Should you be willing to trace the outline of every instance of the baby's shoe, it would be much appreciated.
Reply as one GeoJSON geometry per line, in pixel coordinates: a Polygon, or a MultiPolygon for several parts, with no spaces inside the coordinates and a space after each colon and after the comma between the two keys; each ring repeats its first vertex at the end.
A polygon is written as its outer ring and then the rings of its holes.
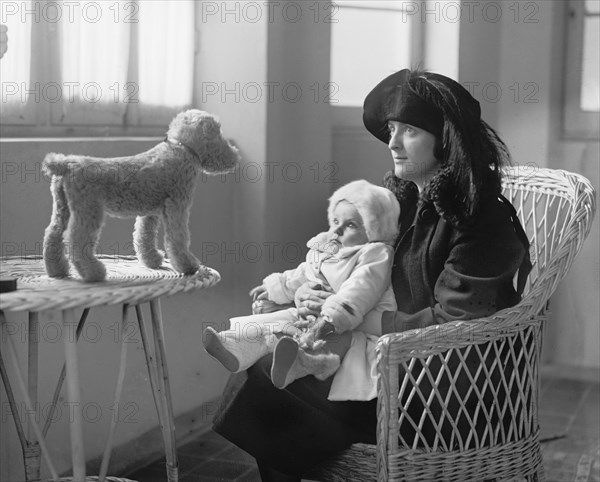
{"type": "Polygon", "coordinates": [[[275,387],[282,389],[297,379],[309,375],[313,375],[320,380],[325,380],[334,374],[338,369],[340,365],[340,357],[336,354],[320,352],[316,352],[310,353],[300,348],[298,343],[295,339],[288,337],[282,337],[275,346],[271,371],[271,378],[275,387]]]}

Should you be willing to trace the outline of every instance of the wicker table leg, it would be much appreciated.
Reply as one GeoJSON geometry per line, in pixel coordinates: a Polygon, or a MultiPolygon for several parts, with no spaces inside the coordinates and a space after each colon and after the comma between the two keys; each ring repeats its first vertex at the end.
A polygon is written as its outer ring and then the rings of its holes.
{"type": "Polygon", "coordinates": [[[25,479],[27,482],[32,481],[40,481],[41,450],[41,448],[38,442],[30,442],[27,447],[23,447],[23,454],[25,469],[25,479]]]}
{"type": "Polygon", "coordinates": [[[174,420],[171,394],[165,348],[160,299],[150,301],[150,307],[153,332],[158,379],[158,385],[157,389],[160,401],[157,405],[157,410],[162,410],[162,416],[158,418],[162,420],[161,427],[165,446],[167,475],[169,482],[178,482],[178,463],[176,449],[174,420]]]}
{"type": "MultiPolygon", "coordinates": [[[[28,386],[28,392],[33,408],[37,410],[38,406],[38,392],[37,388],[38,382],[38,356],[39,334],[39,314],[36,312],[29,312],[28,319],[28,376],[27,380],[28,386]]],[[[40,480],[41,450],[38,442],[35,441],[35,434],[31,419],[29,419],[27,433],[29,442],[27,448],[23,448],[26,476],[26,481],[35,481],[40,480]]]]}
{"type": "MultiPolygon", "coordinates": [[[[124,304],[122,308],[122,319],[120,333],[120,340],[121,348],[120,363],[116,386],[113,407],[119,408],[126,368],[127,352],[127,342],[125,338],[126,334],[128,320],[129,304],[124,304]]],[[[114,441],[114,437],[117,421],[113,416],[110,423],[109,432],[100,469],[99,480],[104,481],[107,473],[109,464],[114,441]]]]}
{"type": "MultiPolygon", "coordinates": [[[[34,434],[37,439],[37,442],[29,442],[27,439],[20,420],[16,400],[13,393],[9,377],[1,353],[0,354],[0,375],[6,391],[15,424],[23,452],[26,477],[27,481],[39,480],[40,452],[44,456],[53,480],[58,480],[58,476],[50,457],[42,433],[35,420],[35,408],[30,397],[30,393],[21,373],[19,360],[16,353],[12,340],[6,330],[6,346],[13,365],[17,383],[22,395],[27,410],[27,414],[29,418],[28,426],[28,430],[34,434]]],[[[0,324],[4,334],[4,332],[7,322],[3,312],[0,310],[0,324]]],[[[32,369],[33,364],[29,364],[29,370],[32,369]]],[[[37,378],[36,372],[33,378],[37,378]]],[[[37,386],[35,392],[37,395],[37,386]]],[[[31,383],[31,379],[27,382],[31,383]]]]}
{"type": "MultiPolygon", "coordinates": [[[[25,434],[20,421],[18,409],[2,359],[0,358],[0,370],[5,387],[9,400],[9,404],[11,408],[22,448],[26,481],[40,481],[41,449],[39,444],[35,439],[36,436],[34,426],[35,421],[29,418],[27,424],[27,437],[25,434]]],[[[32,409],[37,410],[38,350],[39,335],[38,312],[30,312],[28,323],[28,370],[27,387],[32,409]]],[[[4,323],[4,315],[2,315],[4,323]]]]}
{"type": "Polygon", "coordinates": [[[70,431],[71,447],[73,470],[73,482],[84,482],[86,477],[85,466],[85,457],[83,441],[83,426],[79,380],[77,354],[77,342],[76,333],[77,323],[75,320],[74,309],[67,309],[63,311],[63,325],[64,331],[63,335],[64,343],[66,366],[67,391],[69,401],[75,408],[73,412],[73,419],[70,425],[70,431]]]}
{"type": "Polygon", "coordinates": [[[173,418],[173,401],[171,397],[171,388],[169,382],[169,371],[167,367],[167,356],[165,350],[165,340],[163,328],[160,299],[150,301],[150,315],[152,319],[152,329],[154,337],[154,342],[156,359],[156,363],[158,371],[158,390],[160,395],[163,414],[163,423],[161,427],[165,444],[165,450],[167,461],[167,475],[169,482],[177,482],[179,479],[179,475],[177,463],[177,449],[175,443],[175,424],[173,418]]]}

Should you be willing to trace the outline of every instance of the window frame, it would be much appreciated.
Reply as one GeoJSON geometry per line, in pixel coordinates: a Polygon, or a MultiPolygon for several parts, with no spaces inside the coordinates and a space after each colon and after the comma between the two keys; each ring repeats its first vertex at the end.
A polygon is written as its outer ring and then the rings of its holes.
{"type": "MultiPolygon", "coordinates": [[[[332,118],[334,127],[340,129],[347,129],[360,128],[363,132],[362,115],[362,106],[348,105],[340,105],[336,103],[331,103],[332,111],[332,118]]],[[[423,63],[425,52],[425,28],[423,22],[419,21],[415,21],[411,23],[411,34],[410,63],[413,68],[423,63]]],[[[405,4],[413,2],[400,1],[393,7],[385,4],[388,2],[379,2],[375,0],[366,1],[358,1],[349,8],[355,9],[376,10],[402,11],[406,12],[405,4]]],[[[338,4],[338,8],[343,8],[348,6],[343,4],[338,4]]]]}
{"type": "MultiPolygon", "coordinates": [[[[97,109],[101,116],[100,120],[87,122],[85,112],[77,112],[68,123],[57,122],[63,103],[68,95],[63,89],[59,102],[51,102],[42,95],[36,100],[36,95],[29,95],[24,115],[7,117],[3,114],[0,120],[0,138],[60,138],[64,137],[87,138],[139,138],[164,136],[169,122],[180,108],[141,105],[135,97],[135,88],[131,92],[131,96],[121,88],[119,95],[126,104],[124,114],[115,121],[114,114],[107,110],[97,109]]],[[[60,56],[57,23],[46,22],[33,22],[32,27],[30,89],[38,83],[38,92],[53,83],[60,82],[60,56]]],[[[130,24],[131,48],[135,55],[130,55],[128,67],[128,84],[139,85],[137,74],[137,63],[139,47],[137,36],[137,22],[133,20],[130,24]]],[[[199,47],[197,4],[193,1],[194,9],[194,66],[198,63],[199,47]]],[[[189,107],[197,104],[196,93],[194,89],[189,107]]],[[[44,0],[32,0],[32,5],[37,3],[42,10],[44,0]]],[[[127,4],[138,5],[140,0],[130,0],[127,4]]],[[[192,69],[194,77],[197,71],[195,67],[192,69]]],[[[8,49],[11,49],[9,32],[8,49]]]]}
{"type": "Polygon", "coordinates": [[[569,0],[567,5],[566,26],[566,48],[564,61],[565,71],[565,80],[563,86],[563,104],[562,137],[567,140],[598,140],[600,131],[600,112],[585,111],[580,108],[583,55],[584,17],[586,16],[584,1],[569,0]]]}

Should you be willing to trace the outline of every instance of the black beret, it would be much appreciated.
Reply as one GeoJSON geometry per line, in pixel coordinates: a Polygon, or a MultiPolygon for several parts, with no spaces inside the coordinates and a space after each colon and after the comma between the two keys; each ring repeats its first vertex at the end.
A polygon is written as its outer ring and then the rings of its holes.
{"type": "Polygon", "coordinates": [[[368,131],[383,142],[389,142],[389,132],[387,126],[388,121],[392,120],[408,124],[426,130],[441,139],[443,129],[443,114],[438,108],[423,99],[416,93],[414,88],[411,84],[411,70],[404,69],[389,76],[375,86],[365,99],[363,109],[363,122],[368,131]]]}

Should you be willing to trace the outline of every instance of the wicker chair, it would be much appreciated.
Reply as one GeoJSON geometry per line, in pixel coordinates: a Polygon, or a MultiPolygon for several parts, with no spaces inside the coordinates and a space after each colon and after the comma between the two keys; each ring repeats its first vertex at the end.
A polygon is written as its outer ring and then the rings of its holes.
{"type": "Polygon", "coordinates": [[[531,243],[532,269],[522,301],[515,307],[503,310],[490,317],[464,322],[457,322],[383,336],[378,343],[378,410],[377,445],[357,444],[305,475],[310,479],[325,481],[475,481],[520,478],[542,481],[544,477],[538,426],[539,368],[542,334],[547,315],[548,300],[569,269],[590,230],[595,210],[595,192],[589,181],[582,176],[564,171],[519,166],[505,170],[504,194],[514,205],[531,243]]]}

